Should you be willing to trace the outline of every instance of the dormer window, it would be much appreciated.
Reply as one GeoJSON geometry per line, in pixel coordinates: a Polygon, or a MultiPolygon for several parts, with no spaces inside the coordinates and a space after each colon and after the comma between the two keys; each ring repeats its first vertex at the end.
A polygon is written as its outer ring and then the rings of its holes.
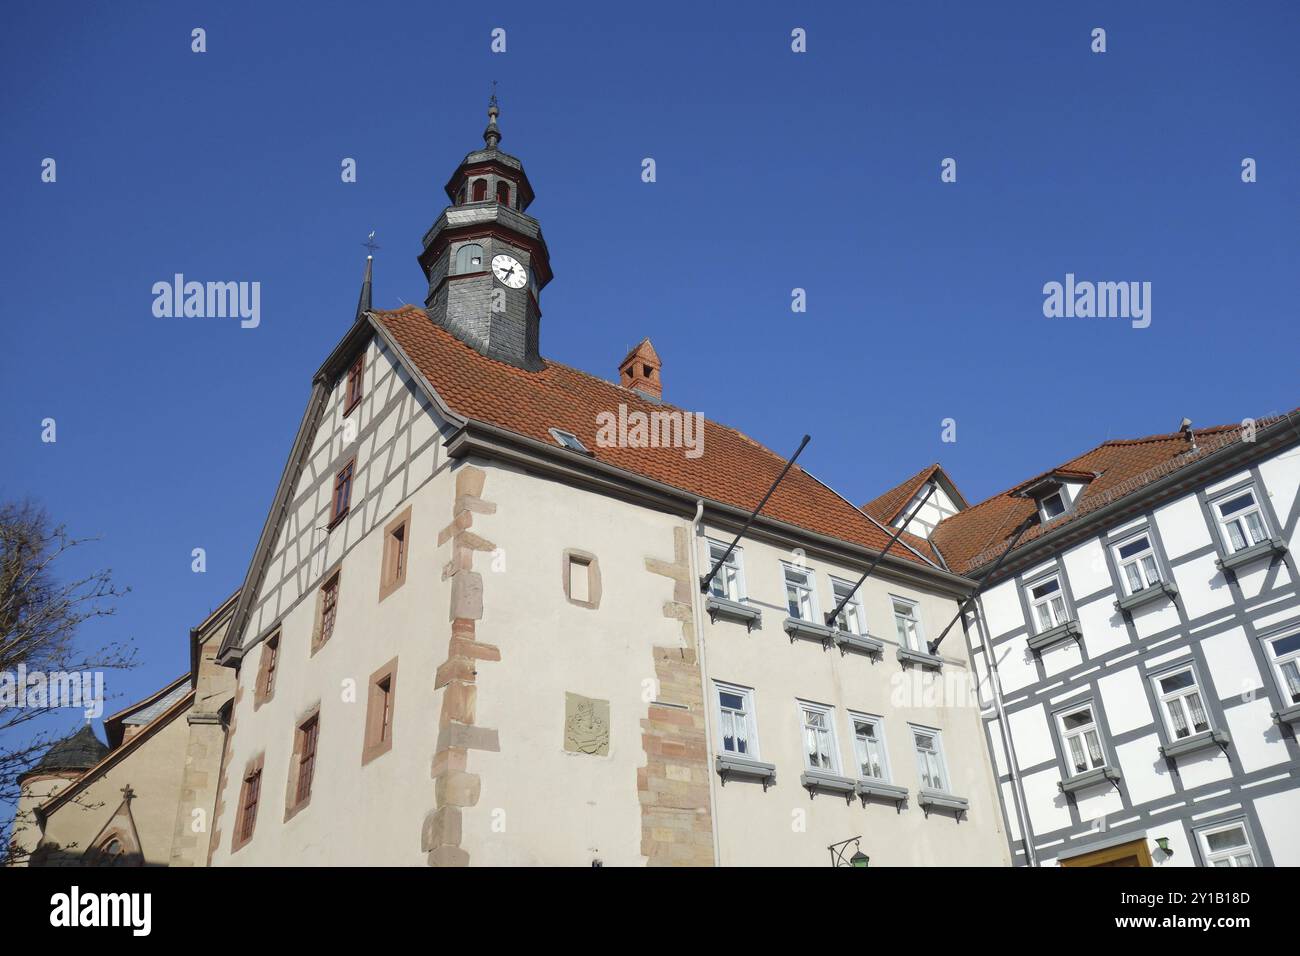
{"type": "Polygon", "coordinates": [[[1066,512],[1067,508],[1062,491],[1058,491],[1044,497],[1040,501],[1040,512],[1044,521],[1048,521],[1066,512]]]}
{"type": "Polygon", "coordinates": [[[582,442],[573,434],[556,428],[552,428],[548,431],[554,439],[562,446],[571,450],[585,454],[589,454],[588,450],[582,442]]]}

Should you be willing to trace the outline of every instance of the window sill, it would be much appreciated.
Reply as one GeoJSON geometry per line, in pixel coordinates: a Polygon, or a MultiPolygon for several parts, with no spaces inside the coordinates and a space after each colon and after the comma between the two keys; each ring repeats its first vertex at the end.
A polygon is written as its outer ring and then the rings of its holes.
{"type": "Polygon", "coordinates": [[[1289,724],[1295,727],[1297,723],[1300,723],[1300,703],[1272,714],[1273,721],[1280,725],[1284,723],[1289,724]]]}
{"type": "Polygon", "coordinates": [[[760,780],[763,784],[764,791],[776,782],[776,769],[774,765],[734,755],[716,755],[715,760],[715,769],[721,778],[724,786],[729,778],[733,776],[744,779],[760,780]]]}
{"type": "Polygon", "coordinates": [[[895,802],[900,806],[907,800],[909,792],[907,788],[892,784],[876,778],[861,778],[856,781],[857,795],[865,801],[872,797],[895,802]]]}
{"type": "Polygon", "coordinates": [[[841,651],[853,650],[872,655],[879,655],[883,653],[884,641],[867,634],[857,634],[844,631],[836,631],[834,638],[835,644],[840,647],[841,651]]]}
{"type": "Polygon", "coordinates": [[[1040,653],[1047,648],[1067,639],[1073,639],[1077,641],[1081,636],[1081,631],[1077,619],[1071,619],[1046,631],[1029,636],[1027,643],[1030,649],[1036,653],[1040,653]]]}
{"type": "Polygon", "coordinates": [[[816,641],[827,647],[835,638],[835,630],[827,626],[810,621],[788,617],[783,621],[783,628],[789,636],[792,643],[797,638],[816,641]]]}
{"type": "Polygon", "coordinates": [[[1225,749],[1231,743],[1231,739],[1227,732],[1222,730],[1209,730],[1189,737],[1180,739],[1166,746],[1160,746],[1160,753],[1167,759],[1189,754],[1213,746],[1218,746],[1225,749]]]}
{"type": "Polygon", "coordinates": [[[1101,767],[1071,776],[1059,782],[1058,787],[1062,793],[1072,794],[1103,783],[1117,783],[1121,778],[1120,772],[1113,767],[1106,765],[1101,767]]]}
{"type": "Polygon", "coordinates": [[[958,814],[967,813],[969,809],[969,800],[949,793],[923,788],[918,791],[917,803],[925,809],[927,816],[932,808],[953,810],[958,814]]]}
{"type": "Polygon", "coordinates": [[[343,411],[343,417],[345,418],[349,417],[356,408],[361,404],[362,396],[358,396],[356,400],[347,405],[343,411]]]}
{"type": "Polygon", "coordinates": [[[1177,591],[1171,584],[1162,580],[1149,587],[1114,601],[1115,610],[1123,612],[1160,600],[1163,596],[1173,600],[1177,595],[1177,591]]]}
{"type": "Polygon", "coordinates": [[[896,656],[900,663],[911,663],[926,669],[941,670],[943,662],[940,657],[928,653],[912,650],[901,646],[897,649],[896,656]]]}
{"type": "Polygon", "coordinates": [[[1233,570],[1239,567],[1264,557],[1285,554],[1287,550],[1286,543],[1279,538],[1270,538],[1256,545],[1217,559],[1216,564],[1221,570],[1233,570]]]}
{"type": "Polygon", "coordinates": [[[327,525],[325,531],[330,532],[346,519],[350,511],[350,508],[345,510],[333,518],[327,525]]]}
{"type": "Polygon", "coordinates": [[[814,794],[819,791],[845,796],[846,800],[850,800],[857,794],[857,783],[854,779],[823,771],[815,770],[806,770],[800,777],[801,785],[814,794]]]}
{"type": "Polygon", "coordinates": [[[706,600],[706,609],[715,624],[718,617],[746,624],[748,630],[752,630],[753,626],[761,624],[761,610],[746,603],[709,595],[706,600]]]}

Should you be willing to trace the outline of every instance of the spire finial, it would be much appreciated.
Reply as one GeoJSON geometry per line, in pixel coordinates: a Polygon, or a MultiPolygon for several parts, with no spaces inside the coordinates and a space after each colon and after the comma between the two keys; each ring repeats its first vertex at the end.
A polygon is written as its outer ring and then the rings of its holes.
{"type": "Polygon", "coordinates": [[[497,119],[499,111],[496,89],[497,81],[493,79],[488,111],[489,123],[483,134],[485,143],[489,149],[495,150],[502,137],[497,124],[497,119]]]}

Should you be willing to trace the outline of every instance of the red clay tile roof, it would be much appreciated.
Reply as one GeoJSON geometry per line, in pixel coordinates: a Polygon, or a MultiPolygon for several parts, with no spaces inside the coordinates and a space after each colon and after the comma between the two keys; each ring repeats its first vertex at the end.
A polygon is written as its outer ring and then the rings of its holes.
{"type": "MultiPolygon", "coordinates": [[[[454,412],[553,445],[550,427],[575,434],[599,461],[704,498],[747,510],[754,508],[784,466],[784,458],[737,431],[706,419],[702,456],[687,459],[682,448],[600,447],[596,440],[599,412],[618,414],[620,403],[631,412],[674,411],[674,406],[649,401],[634,392],[584,372],[547,360],[542,371],[530,372],[484,356],[432,322],[423,310],[408,305],[398,310],[372,312],[454,412]]],[[[891,534],[796,464],[765,506],[762,515],[877,551],[885,547],[891,534]]],[[[889,553],[921,565],[925,563],[902,544],[907,543],[933,561],[935,554],[924,539],[906,533],[889,553]]]]}
{"type": "MultiPolygon", "coordinates": [[[[1020,546],[1125,496],[1239,439],[1243,426],[1236,424],[1194,430],[1198,448],[1193,452],[1183,433],[1162,434],[1135,439],[1107,441],[1068,462],[941,521],[932,538],[953,571],[965,575],[996,560],[1019,524],[1038,510],[1034,500],[1016,493],[1040,478],[1055,474],[1087,476],[1097,475],[1084,488],[1072,510],[1048,523],[1030,527],[1020,539],[1020,546]]],[[[1256,420],[1257,429],[1276,422],[1281,416],[1256,420]]]]}
{"type": "Polygon", "coordinates": [[[861,509],[882,522],[887,524],[893,521],[921,487],[940,469],[940,465],[936,463],[923,469],[919,472],[871,501],[861,506],[861,509]]]}

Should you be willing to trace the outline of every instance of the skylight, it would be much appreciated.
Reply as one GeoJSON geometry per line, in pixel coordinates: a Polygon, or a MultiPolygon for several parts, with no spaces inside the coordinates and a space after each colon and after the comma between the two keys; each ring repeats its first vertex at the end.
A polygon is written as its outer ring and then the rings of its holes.
{"type": "Polygon", "coordinates": [[[554,439],[563,447],[585,454],[589,454],[589,451],[577,437],[571,433],[556,428],[552,428],[548,431],[554,439]]]}

